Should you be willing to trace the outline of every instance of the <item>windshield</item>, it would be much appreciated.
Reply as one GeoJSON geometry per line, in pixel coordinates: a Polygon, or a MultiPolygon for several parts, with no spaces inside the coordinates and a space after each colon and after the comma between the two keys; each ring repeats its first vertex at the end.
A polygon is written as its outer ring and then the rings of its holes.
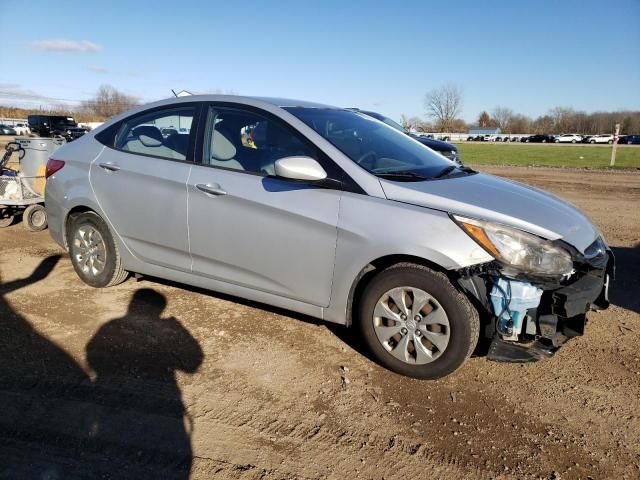
{"type": "Polygon", "coordinates": [[[288,111],[312,128],[356,163],[371,173],[378,175],[409,172],[424,177],[435,177],[452,164],[452,162],[403,133],[366,115],[354,111],[297,107],[284,107],[288,111]]]}

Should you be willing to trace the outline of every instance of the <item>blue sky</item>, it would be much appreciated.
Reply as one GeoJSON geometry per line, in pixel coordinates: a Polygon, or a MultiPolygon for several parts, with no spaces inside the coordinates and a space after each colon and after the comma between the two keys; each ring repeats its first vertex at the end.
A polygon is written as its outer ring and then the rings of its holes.
{"type": "Polygon", "coordinates": [[[0,50],[0,103],[49,104],[55,99],[81,100],[90,97],[103,82],[148,101],[170,96],[170,89],[186,89],[199,92],[228,91],[245,95],[281,96],[377,110],[398,120],[401,114],[424,116],[423,102],[426,91],[447,83],[458,84],[464,91],[463,119],[474,121],[482,110],[502,105],[535,117],[558,105],[584,110],[640,109],[640,0],[619,0],[614,7],[602,1],[446,1],[281,1],[277,2],[149,1],[55,2],[0,0],[0,27],[4,44],[0,50]]]}

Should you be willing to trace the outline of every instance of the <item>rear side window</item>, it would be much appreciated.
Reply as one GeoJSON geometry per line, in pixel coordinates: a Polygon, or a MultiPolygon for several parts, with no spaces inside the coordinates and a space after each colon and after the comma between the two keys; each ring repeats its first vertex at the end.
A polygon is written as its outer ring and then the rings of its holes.
{"type": "Polygon", "coordinates": [[[195,108],[190,106],[148,112],[132,118],[123,123],[116,137],[114,147],[125,152],[147,155],[176,160],[186,160],[188,151],[193,120],[195,113],[195,108]]]}

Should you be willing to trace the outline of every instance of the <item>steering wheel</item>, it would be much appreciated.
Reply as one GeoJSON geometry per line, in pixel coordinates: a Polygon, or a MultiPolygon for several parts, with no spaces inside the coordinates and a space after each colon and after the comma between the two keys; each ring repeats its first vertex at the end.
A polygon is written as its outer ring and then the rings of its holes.
{"type": "Polygon", "coordinates": [[[356,161],[357,164],[360,165],[366,160],[370,157],[374,157],[374,159],[377,158],[377,153],[374,151],[368,151],[359,157],[356,161]]]}

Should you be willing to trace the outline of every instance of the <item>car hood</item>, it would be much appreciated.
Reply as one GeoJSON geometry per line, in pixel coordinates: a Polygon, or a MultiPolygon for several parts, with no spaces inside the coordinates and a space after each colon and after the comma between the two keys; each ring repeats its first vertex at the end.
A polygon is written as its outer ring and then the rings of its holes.
{"type": "Polygon", "coordinates": [[[439,151],[457,151],[457,148],[453,145],[449,143],[442,141],[429,138],[422,137],[416,136],[411,136],[416,140],[434,150],[439,151]]]}
{"type": "Polygon", "coordinates": [[[599,231],[585,215],[569,203],[551,194],[517,182],[482,173],[421,182],[397,182],[380,179],[381,184],[387,198],[397,201],[512,226],[551,240],[561,239],[572,245],[582,253],[599,236],[599,231]]]}

